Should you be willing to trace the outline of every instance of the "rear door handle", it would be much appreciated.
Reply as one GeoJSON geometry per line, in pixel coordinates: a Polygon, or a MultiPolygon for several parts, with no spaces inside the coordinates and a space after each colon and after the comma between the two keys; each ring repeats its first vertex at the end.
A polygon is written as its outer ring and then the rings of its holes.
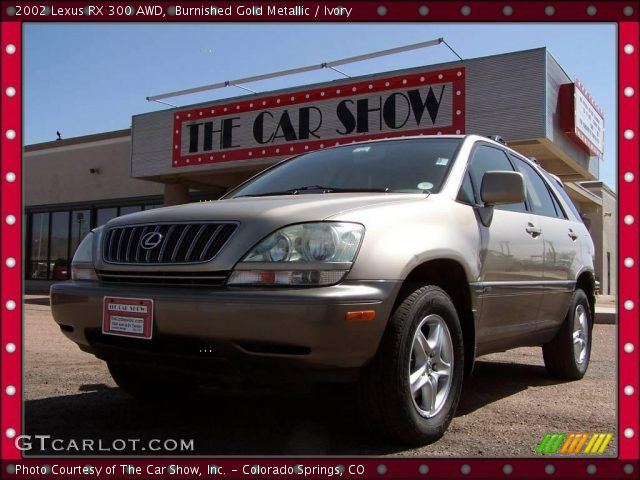
{"type": "Polygon", "coordinates": [[[526,228],[525,227],[526,232],[530,234],[534,238],[540,235],[541,233],[541,228],[535,226],[533,223],[529,222],[526,228]]]}
{"type": "Polygon", "coordinates": [[[570,228],[568,234],[570,238],[574,241],[578,238],[578,235],[571,229],[570,228]]]}

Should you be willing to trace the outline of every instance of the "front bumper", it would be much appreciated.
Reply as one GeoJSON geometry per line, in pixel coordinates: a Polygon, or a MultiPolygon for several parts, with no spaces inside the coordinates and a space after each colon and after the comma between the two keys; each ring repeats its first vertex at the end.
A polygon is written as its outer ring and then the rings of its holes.
{"type": "Polygon", "coordinates": [[[143,364],[184,375],[205,376],[272,376],[275,370],[282,376],[305,376],[324,371],[330,380],[333,373],[355,371],[369,362],[375,355],[400,286],[397,281],[352,281],[329,287],[294,289],[222,287],[208,288],[109,285],[97,282],[69,281],[51,286],[51,305],[53,317],[65,335],[86,351],[106,360],[143,364]],[[104,296],[154,299],[153,337],[148,340],[101,334],[104,296]],[[365,322],[348,322],[345,318],[346,311],[375,310],[375,320],[365,322]]]}

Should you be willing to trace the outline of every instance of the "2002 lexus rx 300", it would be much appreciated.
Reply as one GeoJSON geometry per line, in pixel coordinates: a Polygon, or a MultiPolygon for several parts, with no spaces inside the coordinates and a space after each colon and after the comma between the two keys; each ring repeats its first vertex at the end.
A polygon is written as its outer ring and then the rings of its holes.
{"type": "Polygon", "coordinates": [[[589,362],[594,301],[593,242],[559,180],[501,143],[476,135],[405,138],[354,144],[304,154],[287,160],[250,179],[218,201],[146,211],[113,219],[84,238],[72,261],[72,281],[55,284],[51,290],[52,312],[62,331],[82,349],[106,361],[116,384],[133,396],[154,400],[190,390],[199,384],[227,379],[277,382],[296,381],[356,381],[360,403],[371,425],[397,440],[417,444],[436,440],[447,429],[458,404],[463,380],[477,356],[521,346],[540,346],[550,375],[577,380],[584,375],[589,362]]]}

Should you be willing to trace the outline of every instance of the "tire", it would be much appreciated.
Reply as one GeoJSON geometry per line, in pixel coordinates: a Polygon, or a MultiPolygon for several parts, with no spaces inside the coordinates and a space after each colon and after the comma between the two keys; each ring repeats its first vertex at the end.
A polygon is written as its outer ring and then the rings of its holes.
{"type": "Polygon", "coordinates": [[[459,401],[464,373],[464,349],[462,331],[456,310],[449,296],[440,288],[433,286],[422,286],[407,294],[394,310],[375,358],[363,373],[358,385],[359,402],[365,423],[385,436],[404,444],[421,445],[434,442],[442,436],[451,422],[459,401]],[[440,353],[438,357],[434,341],[438,328],[441,332],[440,353]],[[428,400],[435,398],[429,394],[435,390],[437,394],[433,403],[428,400]],[[446,363],[449,363],[449,376],[445,377],[446,363]],[[416,394],[412,393],[412,383],[416,394]],[[423,334],[421,339],[418,330],[423,334]]]}
{"type": "Polygon", "coordinates": [[[147,374],[126,363],[107,361],[109,371],[114,381],[124,392],[138,400],[157,403],[171,401],[175,401],[190,397],[197,387],[196,384],[170,380],[147,374]]]}
{"type": "Polygon", "coordinates": [[[583,290],[577,289],[573,294],[568,312],[559,331],[552,341],[543,346],[543,355],[546,369],[551,376],[563,379],[581,379],[586,372],[589,364],[592,339],[592,332],[593,324],[589,302],[587,297],[583,290]]]}

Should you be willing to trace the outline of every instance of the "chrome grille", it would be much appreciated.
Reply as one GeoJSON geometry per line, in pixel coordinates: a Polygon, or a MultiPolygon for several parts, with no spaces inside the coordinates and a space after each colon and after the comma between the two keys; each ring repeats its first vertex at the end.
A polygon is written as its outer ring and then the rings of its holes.
{"type": "Polygon", "coordinates": [[[103,258],[105,262],[117,264],[147,264],[151,265],[168,264],[187,264],[207,262],[213,259],[219,252],[237,228],[237,223],[227,222],[218,222],[214,223],[172,223],[137,225],[132,225],[110,228],[105,232],[103,242],[103,258]],[[155,231],[161,235],[161,240],[157,246],[147,249],[143,248],[141,242],[144,236],[155,231]]]}
{"type": "Polygon", "coordinates": [[[99,278],[103,282],[117,284],[167,285],[188,286],[222,286],[225,282],[229,272],[225,271],[207,272],[156,272],[122,271],[99,270],[97,273],[99,278]]]}

